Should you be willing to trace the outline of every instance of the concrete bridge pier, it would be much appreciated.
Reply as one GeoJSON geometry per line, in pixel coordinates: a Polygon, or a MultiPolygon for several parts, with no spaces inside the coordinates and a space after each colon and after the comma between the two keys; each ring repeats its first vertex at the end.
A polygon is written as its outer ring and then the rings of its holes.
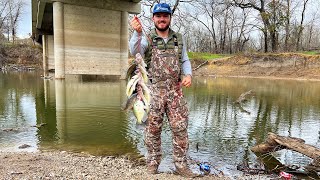
{"type": "Polygon", "coordinates": [[[44,77],[47,77],[49,72],[48,71],[48,40],[46,35],[43,35],[42,38],[43,54],[43,65],[44,77]]]}
{"type": "Polygon", "coordinates": [[[125,79],[126,77],[126,72],[128,65],[128,12],[121,11],[121,20],[120,45],[120,72],[121,76],[120,79],[125,79]]]}
{"type": "Polygon", "coordinates": [[[58,79],[64,79],[65,77],[65,56],[64,47],[65,49],[64,40],[64,4],[61,2],[53,2],[53,14],[54,38],[54,49],[55,69],[55,78],[58,79]]]}
{"type": "Polygon", "coordinates": [[[44,65],[44,71],[55,70],[55,79],[64,79],[66,75],[109,75],[118,77],[124,79],[128,63],[128,13],[137,14],[141,9],[139,4],[140,0],[81,0],[32,0],[33,31],[33,35],[38,42],[42,37],[44,57],[43,55],[44,65]]]}

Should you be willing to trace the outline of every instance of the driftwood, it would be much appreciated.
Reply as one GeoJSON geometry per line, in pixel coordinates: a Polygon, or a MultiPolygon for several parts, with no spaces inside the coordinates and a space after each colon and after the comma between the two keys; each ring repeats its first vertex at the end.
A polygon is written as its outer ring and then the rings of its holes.
{"type": "Polygon", "coordinates": [[[276,151],[283,149],[289,149],[300,153],[305,155],[313,159],[313,163],[305,167],[307,170],[315,172],[320,172],[320,149],[317,148],[311,145],[305,144],[305,142],[303,139],[292,137],[288,137],[277,135],[273,133],[269,132],[271,133],[268,133],[268,137],[265,143],[260,144],[255,146],[251,148],[252,151],[256,153],[261,153],[263,154],[276,151]]]}
{"type": "Polygon", "coordinates": [[[236,106],[238,106],[241,112],[248,113],[246,114],[251,114],[250,112],[246,110],[242,107],[242,103],[246,102],[249,97],[255,93],[251,90],[250,90],[246,92],[241,94],[239,97],[235,102],[236,106]]]}
{"type": "Polygon", "coordinates": [[[253,92],[254,91],[250,90],[246,92],[241,94],[237,100],[235,102],[236,104],[240,104],[248,100],[246,99],[251,96],[252,94],[253,96],[253,92]]]}
{"type": "Polygon", "coordinates": [[[208,64],[208,61],[206,61],[202,63],[192,70],[194,70],[194,71],[207,64],[208,64]]]}

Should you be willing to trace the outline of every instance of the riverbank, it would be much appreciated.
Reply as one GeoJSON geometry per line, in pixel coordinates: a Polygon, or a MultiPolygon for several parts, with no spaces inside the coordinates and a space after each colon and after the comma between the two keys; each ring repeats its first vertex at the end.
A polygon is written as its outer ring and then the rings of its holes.
{"type": "Polygon", "coordinates": [[[0,70],[15,71],[24,71],[29,70],[42,69],[42,50],[40,46],[34,45],[29,44],[31,43],[13,44],[8,43],[6,44],[0,44],[0,70]]]}
{"type": "MultiPolygon", "coordinates": [[[[196,70],[194,70],[194,75],[199,76],[229,77],[245,77],[256,78],[279,79],[309,80],[313,80],[320,81],[320,55],[309,55],[298,53],[280,53],[278,54],[257,54],[239,55],[210,60],[207,63],[196,70]]],[[[203,61],[197,60],[193,62],[193,67],[199,66],[203,61]]]]}
{"type": "MultiPolygon", "coordinates": [[[[9,153],[5,152],[0,152],[0,158],[1,162],[0,167],[0,179],[143,179],[174,180],[187,179],[175,174],[162,172],[154,175],[147,172],[145,165],[138,165],[127,159],[122,157],[102,156],[94,156],[86,154],[65,152],[66,151],[45,151],[43,152],[13,152],[9,153]]],[[[210,180],[226,180],[231,178],[222,175],[211,175],[193,179],[210,180]]],[[[267,175],[256,175],[254,176],[246,176],[236,177],[240,180],[251,179],[272,179],[267,175]]]]}

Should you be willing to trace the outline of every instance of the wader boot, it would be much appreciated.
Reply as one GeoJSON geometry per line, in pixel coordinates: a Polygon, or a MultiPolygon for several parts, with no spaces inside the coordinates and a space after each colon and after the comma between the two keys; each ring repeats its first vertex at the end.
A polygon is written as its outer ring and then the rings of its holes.
{"type": "Polygon", "coordinates": [[[153,174],[158,174],[158,165],[147,165],[147,169],[148,173],[153,174]]]}
{"type": "Polygon", "coordinates": [[[188,166],[186,162],[182,163],[178,162],[175,162],[176,169],[175,173],[176,173],[182,176],[187,178],[191,178],[200,177],[200,175],[192,172],[192,171],[188,166]]]}

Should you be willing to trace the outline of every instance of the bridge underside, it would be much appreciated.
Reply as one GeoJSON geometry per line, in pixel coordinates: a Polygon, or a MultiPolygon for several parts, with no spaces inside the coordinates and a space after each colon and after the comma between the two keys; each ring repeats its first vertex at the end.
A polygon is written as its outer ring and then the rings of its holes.
{"type": "Polygon", "coordinates": [[[33,24],[33,35],[38,42],[42,43],[43,47],[44,71],[46,72],[51,69],[55,69],[55,78],[64,78],[66,74],[84,74],[107,75],[114,75],[124,77],[128,62],[128,13],[139,13],[140,9],[139,0],[134,1],[104,0],[94,0],[90,1],[82,0],[63,0],[59,1],[39,0],[32,0],[33,24]]]}

